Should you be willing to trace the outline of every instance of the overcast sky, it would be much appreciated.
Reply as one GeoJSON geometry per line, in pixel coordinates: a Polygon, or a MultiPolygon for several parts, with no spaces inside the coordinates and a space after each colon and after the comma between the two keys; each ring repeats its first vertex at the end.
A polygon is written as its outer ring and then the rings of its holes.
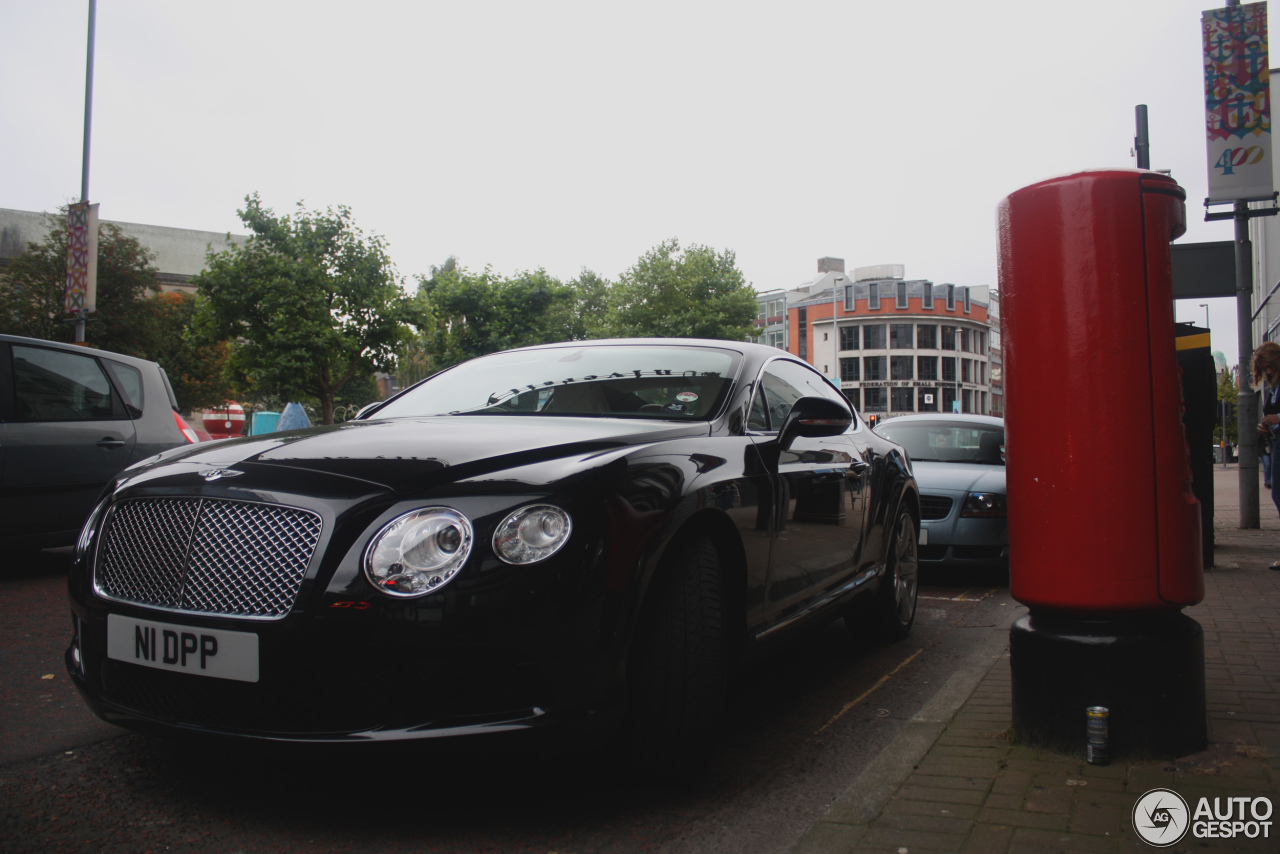
{"type": "MultiPolygon", "coordinates": [[[[1090,168],[1133,166],[1134,105],[1149,105],[1152,168],[1169,169],[1187,191],[1189,228],[1182,242],[1232,239],[1231,223],[1206,223],[1200,12],[1223,3],[1156,0],[833,2],[482,2],[399,2],[102,0],[98,5],[89,196],[105,219],[214,231],[245,232],[235,213],[251,191],[281,214],[302,200],[311,208],[348,204],[362,229],[386,236],[398,271],[410,279],[455,254],[465,268],[508,274],[540,267],[566,280],[587,268],[613,280],[647,250],[668,237],[736,252],[739,267],[757,290],[794,286],[814,274],[819,256],[843,257],[849,267],[903,263],[908,277],[966,285],[997,285],[995,210],[1003,196],[1038,179],[1090,168]]],[[[80,197],[88,0],[0,0],[0,207],[41,212],[80,197]]],[[[1214,300],[1212,345],[1235,359],[1234,300],[1214,300]]],[[[1179,320],[1205,320],[1195,301],[1179,304],[1179,320]]]]}

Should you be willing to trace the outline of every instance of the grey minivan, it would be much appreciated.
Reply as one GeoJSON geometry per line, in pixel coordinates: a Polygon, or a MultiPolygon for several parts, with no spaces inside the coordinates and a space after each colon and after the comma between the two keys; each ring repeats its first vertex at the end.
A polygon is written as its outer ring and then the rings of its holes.
{"type": "Polygon", "coordinates": [[[37,548],[72,544],[104,485],[125,467],[170,448],[199,440],[180,415],[172,387],[162,368],[155,362],[81,346],[0,334],[0,542],[9,548],[37,548]]]}

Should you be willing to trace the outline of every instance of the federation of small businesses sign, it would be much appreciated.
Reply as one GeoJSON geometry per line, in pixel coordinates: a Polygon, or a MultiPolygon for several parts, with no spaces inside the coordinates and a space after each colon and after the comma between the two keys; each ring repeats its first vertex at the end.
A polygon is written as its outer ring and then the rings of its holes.
{"type": "Polygon", "coordinates": [[[1205,88],[1207,158],[1209,178],[1209,203],[1272,198],[1273,174],[1271,142],[1267,22],[1266,3],[1261,2],[1202,12],[1205,88]]]}

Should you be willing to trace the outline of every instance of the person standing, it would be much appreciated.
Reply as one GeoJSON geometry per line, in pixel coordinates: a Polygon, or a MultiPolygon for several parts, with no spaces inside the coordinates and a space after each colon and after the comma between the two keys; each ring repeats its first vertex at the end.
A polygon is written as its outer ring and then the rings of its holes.
{"type": "MultiPolygon", "coordinates": [[[[1254,384],[1263,383],[1262,402],[1262,419],[1257,428],[1261,444],[1268,445],[1272,451],[1280,450],[1274,444],[1280,436],[1280,344],[1268,341],[1256,348],[1252,362],[1254,384]]],[[[1273,501],[1280,513],[1280,474],[1276,473],[1280,465],[1280,453],[1270,453],[1263,480],[1270,489],[1273,501]]],[[[1270,565],[1270,569],[1280,571],[1280,559],[1270,565]]]]}

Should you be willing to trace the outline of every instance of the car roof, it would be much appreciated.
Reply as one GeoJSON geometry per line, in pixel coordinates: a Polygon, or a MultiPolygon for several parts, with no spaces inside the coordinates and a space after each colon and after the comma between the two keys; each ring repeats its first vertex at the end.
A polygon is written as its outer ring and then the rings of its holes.
{"type": "Polygon", "coordinates": [[[589,339],[541,344],[500,352],[512,352],[558,348],[629,345],[634,346],[698,347],[711,347],[760,356],[774,355],[795,357],[784,350],[766,345],[721,339],[681,338],[670,337],[639,337],[633,338],[589,339]]]}
{"type": "Polygon", "coordinates": [[[0,334],[0,343],[9,343],[43,347],[49,349],[54,349],[83,354],[87,353],[104,356],[137,367],[156,364],[152,361],[128,355],[101,349],[88,345],[66,343],[9,334],[0,334]]]}
{"type": "Polygon", "coordinates": [[[998,417],[970,414],[925,413],[921,414],[903,415],[881,420],[878,424],[877,428],[891,425],[902,422],[908,423],[929,422],[972,423],[976,425],[998,426],[1003,428],[1004,420],[998,417]]]}

